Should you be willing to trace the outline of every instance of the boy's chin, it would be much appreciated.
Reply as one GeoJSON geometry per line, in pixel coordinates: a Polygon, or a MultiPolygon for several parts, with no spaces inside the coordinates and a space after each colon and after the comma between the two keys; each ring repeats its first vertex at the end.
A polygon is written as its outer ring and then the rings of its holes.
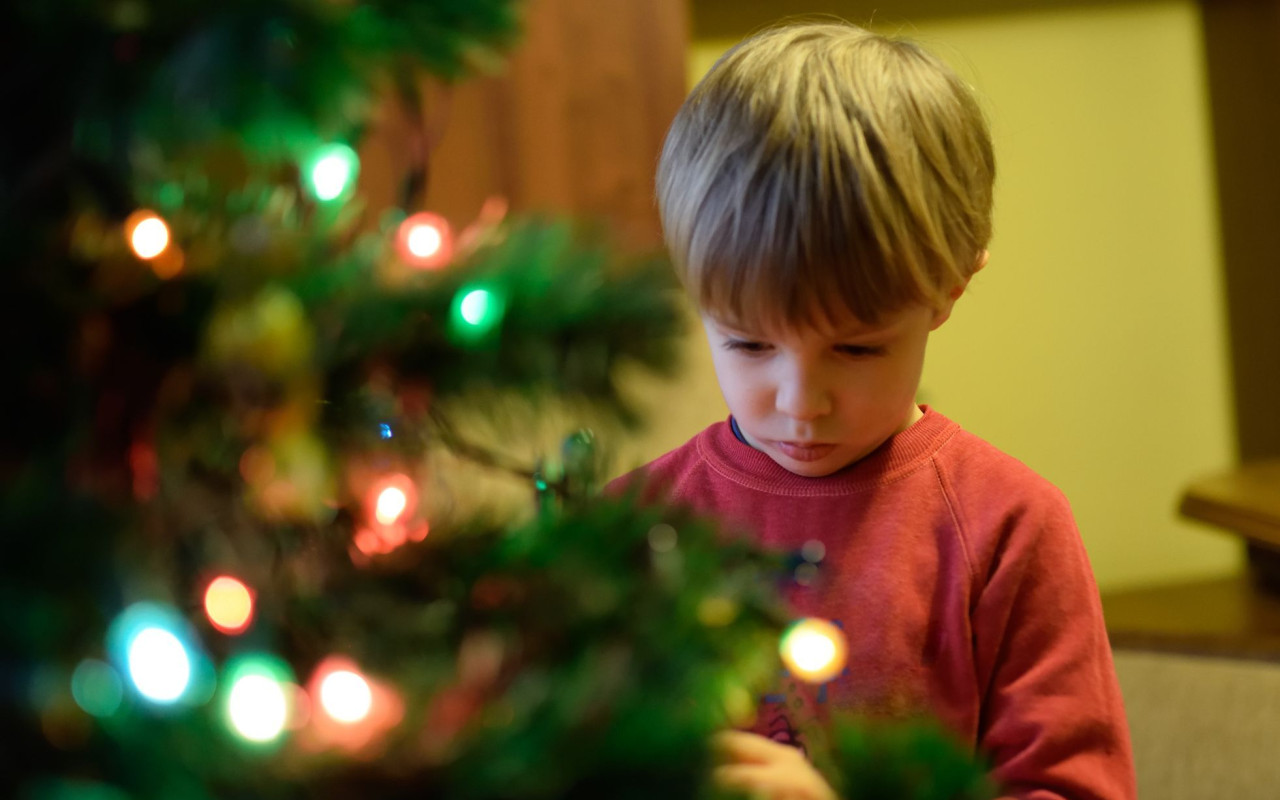
{"type": "Polygon", "coordinates": [[[840,455],[834,453],[829,457],[813,461],[804,461],[791,458],[779,453],[771,452],[769,454],[772,460],[785,470],[802,477],[817,478],[825,477],[840,471],[851,464],[851,460],[842,459],[840,455]]]}

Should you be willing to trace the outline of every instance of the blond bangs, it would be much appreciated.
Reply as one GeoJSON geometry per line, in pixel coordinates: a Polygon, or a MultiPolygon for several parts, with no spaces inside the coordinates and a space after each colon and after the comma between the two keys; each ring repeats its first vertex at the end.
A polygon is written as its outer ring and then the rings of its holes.
{"type": "Polygon", "coordinates": [[[934,304],[941,299],[933,294],[933,281],[891,260],[894,254],[881,249],[873,232],[867,230],[863,213],[844,214],[814,197],[797,196],[786,190],[781,171],[766,177],[771,185],[757,186],[741,194],[742,201],[731,214],[719,214],[711,203],[701,219],[695,219],[688,249],[677,260],[683,262],[682,279],[701,309],[725,321],[754,321],[767,327],[792,329],[807,324],[832,324],[850,314],[869,324],[876,324],[882,316],[914,303],[934,304]]]}
{"type": "Polygon", "coordinates": [[[691,93],[668,134],[658,171],[657,194],[667,242],[682,280],[702,309],[725,318],[793,326],[811,321],[816,312],[830,321],[849,313],[868,323],[914,302],[938,305],[968,278],[989,238],[994,159],[984,119],[967,89],[944,64],[913,44],[882,37],[849,25],[797,25],[767,31],[729,51],[691,93]]]}

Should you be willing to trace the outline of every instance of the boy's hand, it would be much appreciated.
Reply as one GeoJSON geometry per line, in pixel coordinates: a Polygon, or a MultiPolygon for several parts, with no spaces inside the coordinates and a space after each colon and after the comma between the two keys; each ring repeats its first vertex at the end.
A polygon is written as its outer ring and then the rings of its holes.
{"type": "Polygon", "coordinates": [[[766,798],[770,800],[838,800],[836,794],[821,775],[796,748],[776,742],[756,734],[737,731],[728,731],[716,735],[714,744],[719,764],[713,772],[713,779],[720,788],[742,791],[754,798],[766,798]]]}

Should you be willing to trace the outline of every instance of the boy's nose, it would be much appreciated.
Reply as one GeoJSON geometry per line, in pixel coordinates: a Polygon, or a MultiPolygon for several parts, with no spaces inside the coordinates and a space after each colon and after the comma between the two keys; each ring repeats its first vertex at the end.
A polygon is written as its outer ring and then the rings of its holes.
{"type": "Polygon", "coordinates": [[[775,404],[778,411],[793,419],[800,420],[813,420],[830,413],[832,409],[830,395],[822,384],[811,376],[799,375],[780,384],[777,390],[775,404]]]}

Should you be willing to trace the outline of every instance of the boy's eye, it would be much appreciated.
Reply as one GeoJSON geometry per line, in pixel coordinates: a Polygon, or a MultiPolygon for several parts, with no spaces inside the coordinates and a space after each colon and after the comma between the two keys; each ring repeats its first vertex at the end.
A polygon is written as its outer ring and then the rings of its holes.
{"type": "Polygon", "coordinates": [[[882,355],[885,351],[885,347],[862,345],[838,345],[837,350],[846,355],[862,358],[882,355]]]}
{"type": "Polygon", "coordinates": [[[768,349],[768,345],[764,342],[736,339],[727,339],[723,345],[726,350],[748,353],[762,353],[768,349]]]}

